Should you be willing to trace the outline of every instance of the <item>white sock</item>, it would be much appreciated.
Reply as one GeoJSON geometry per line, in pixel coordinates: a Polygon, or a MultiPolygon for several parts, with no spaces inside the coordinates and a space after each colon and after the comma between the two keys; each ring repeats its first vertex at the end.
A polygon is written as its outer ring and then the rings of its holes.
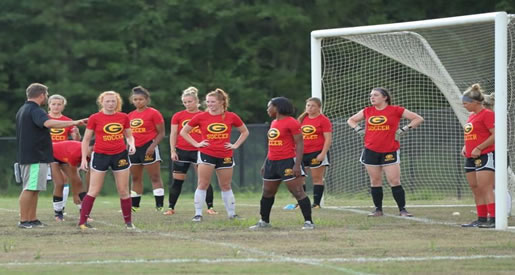
{"type": "Polygon", "coordinates": [[[53,202],[53,206],[55,212],[56,211],[58,212],[63,210],[63,201],[59,201],[57,202],[53,202]]]}
{"type": "Polygon", "coordinates": [[[204,203],[206,198],[207,190],[201,190],[197,188],[195,192],[194,199],[195,212],[195,216],[199,215],[202,216],[203,206],[204,203]]]}
{"type": "Polygon", "coordinates": [[[63,196],[62,207],[65,208],[67,202],[67,198],[68,198],[70,187],[69,189],[69,184],[65,184],[63,188],[63,196]]]}
{"type": "Polygon", "coordinates": [[[235,199],[232,189],[228,191],[222,191],[221,194],[222,199],[224,202],[225,207],[229,218],[235,215],[235,199]]]}
{"type": "Polygon", "coordinates": [[[164,189],[162,188],[156,188],[158,189],[154,189],[153,192],[154,196],[164,196],[164,189]]]}

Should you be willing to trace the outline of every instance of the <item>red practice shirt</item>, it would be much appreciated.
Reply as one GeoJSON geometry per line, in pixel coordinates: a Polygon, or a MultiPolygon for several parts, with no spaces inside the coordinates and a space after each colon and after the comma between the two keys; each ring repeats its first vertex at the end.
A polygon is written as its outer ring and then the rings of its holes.
{"type": "Polygon", "coordinates": [[[79,166],[81,162],[81,155],[82,157],[81,148],[81,142],[69,140],[67,141],[60,142],[53,144],[53,155],[55,159],[61,162],[69,164],[71,166],[79,166]]]}
{"type": "Polygon", "coordinates": [[[101,112],[90,115],[87,125],[87,129],[93,130],[95,134],[95,143],[93,151],[97,153],[112,155],[118,154],[126,150],[124,130],[130,127],[129,119],[126,113],[119,112],[109,115],[107,115],[101,112]]]}
{"type": "MultiPolygon", "coordinates": [[[[173,115],[171,121],[171,125],[177,125],[177,136],[176,147],[182,150],[193,151],[199,150],[188,142],[179,134],[183,127],[196,115],[202,113],[200,111],[193,113],[188,112],[186,109],[182,111],[178,112],[173,115]]],[[[200,142],[202,139],[202,135],[200,130],[198,126],[191,130],[189,134],[195,141],[200,142]]]]}
{"type": "Polygon", "coordinates": [[[309,118],[309,116],[305,116],[301,124],[301,128],[303,136],[304,146],[304,154],[320,151],[323,149],[325,138],[323,134],[328,132],[332,132],[332,125],[329,119],[325,115],[321,114],[314,118],[309,118]]]}
{"type": "Polygon", "coordinates": [[[218,158],[233,157],[233,150],[227,149],[225,148],[225,144],[230,142],[232,126],[239,127],[243,125],[241,118],[233,112],[225,112],[223,117],[221,115],[212,115],[207,112],[203,112],[194,116],[188,123],[189,126],[194,127],[198,126],[202,134],[202,140],[207,140],[210,146],[198,148],[199,152],[218,158]]]}
{"type": "MultiPolygon", "coordinates": [[[[476,114],[472,113],[469,117],[464,127],[465,153],[467,158],[471,158],[471,153],[473,149],[485,141],[491,134],[489,130],[495,127],[495,117],[494,112],[488,109],[484,109],[476,114]]],[[[482,155],[491,152],[495,151],[495,145],[491,145],[483,149],[481,152],[482,155]]]]}
{"type": "Polygon", "coordinates": [[[279,160],[293,158],[296,156],[294,136],[295,135],[301,134],[301,125],[295,118],[291,117],[287,117],[280,120],[273,120],[267,135],[268,137],[268,153],[267,158],[270,160],[279,160]]]}
{"type": "Polygon", "coordinates": [[[154,139],[157,135],[157,131],[156,126],[165,123],[162,114],[157,110],[153,108],[149,107],[141,112],[135,110],[129,113],[128,116],[130,121],[130,125],[135,141],[135,146],[139,147],[154,139]]]}
{"type": "MultiPolygon", "coordinates": [[[[68,136],[69,136],[71,131],[76,127],[74,126],[69,126],[71,127],[61,128],[51,128],[49,129],[50,131],[52,143],[60,142],[68,140],[68,136]]],[[[62,116],[58,118],[54,118],[49,116],[50,118],[51,119],[63,121],[72,121],[72,119],[66,116],[62,115],[62,116]]]]}
{"type": "Polygon", "coordinates": [[[405,108],[399,106],[389,105],[384,109],[380,111],[373,106],[367,107],[364,110],[366,130],[364,139],[365,147],[370,150],[381,153],[392,152],[397,151],[400,147],[399,142],[395,140],[395,134],[399,126],[399,123],[405,108]]]}

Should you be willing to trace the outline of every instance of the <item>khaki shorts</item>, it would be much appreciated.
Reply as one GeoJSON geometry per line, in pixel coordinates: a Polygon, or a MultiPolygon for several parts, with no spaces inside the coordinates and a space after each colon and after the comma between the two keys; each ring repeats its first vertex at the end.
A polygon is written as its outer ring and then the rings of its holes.
{"type": "Polygon", "coordinates": [[[22,181],[23,190],[36,191],[45,191],[47,184],[47,176],[50,163],[36,163],[34,164],[21,164],[20,166],[22,181]]]}

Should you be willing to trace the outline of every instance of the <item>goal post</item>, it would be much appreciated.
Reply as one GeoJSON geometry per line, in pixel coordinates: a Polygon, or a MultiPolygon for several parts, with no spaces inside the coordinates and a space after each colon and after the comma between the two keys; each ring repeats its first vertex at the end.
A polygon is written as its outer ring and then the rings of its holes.
{"type": "Polygon", "coordinates": [[[391,90],[394,104],[399,104],[422,115],[425,119],[424,125],[401,139],[401,155],[402,183],[408,195],[415,198],[455,198],[472,197],[463,172],[464,159],[459,155],[463,141],[463,127],[469,115],[462,105],[460,97],[465,89],[475,83],[479,83],[487,93],[495,92],[495,155],[496,229],[506,229],[509,207],[508,188],[513,189],[515,185],[515,177],[507,161],[514,163],[515,153],[515,92],[511,81],[515,80],[515,57],[511,55],[515,47],[515,25],[511,16],[502,12],[390,24],[321,30],[311,32],[311,59],[312,95],[321,98],[324,103],[324,113],[332,120],[334,128],[333,146],[331,150],[331,166],[326,177],[327,192],[331,194],[368,192],[368,178],[358,159],[362,146],[362,140],[353,133],[345,122],[350,116],[369,104],[368,95],[373,87],[385,87],[391,90]]]}

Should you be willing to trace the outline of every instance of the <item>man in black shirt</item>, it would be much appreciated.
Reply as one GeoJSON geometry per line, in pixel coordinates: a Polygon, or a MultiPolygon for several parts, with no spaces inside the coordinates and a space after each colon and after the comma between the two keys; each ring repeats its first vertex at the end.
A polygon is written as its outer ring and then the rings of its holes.
{"type": "Polygon", "coordinates": [[[27,229],[35,227],[44,227],[45,225],[38,220],[36,216],[37,203],[39,192],[46,190],[46,177],[48,168],[53,159],[52,145],[49,128],[63,128],[71,126],[84,125],[88,119],[73,121],[62,121],[50,119],[45,111],[39,107],[47,103],[48,95],[48,88],[44,85],[37,83],[33,83],[26,89],[27,100],[24,105],[20,108],[16,115],[17,159],[20,165],[23,188],[19,198],[20,212],[20,220],[18,227],[27,229]]]}

